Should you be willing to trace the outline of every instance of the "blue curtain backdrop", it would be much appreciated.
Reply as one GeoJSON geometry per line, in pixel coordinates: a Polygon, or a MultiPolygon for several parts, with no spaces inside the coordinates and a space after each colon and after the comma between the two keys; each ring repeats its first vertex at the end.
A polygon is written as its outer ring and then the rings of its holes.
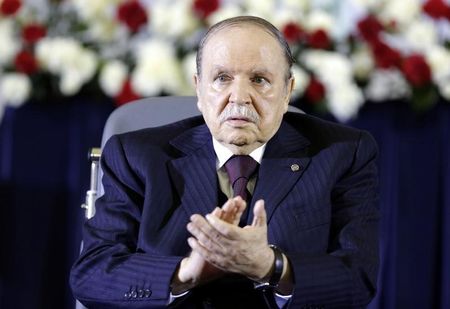
{"type": "MultiPolygon", "coordinates": [[[[89,179],[88,148],[99,145],[104,122],[112,109],[111,104],[106,102],[96,103],[74,98],[71,102],[47,104],[28,104],[18,109],[8,108],[0,125],[0,308],[73,308],[74,300],[68,285],[68,273],[79,249],[83,211],[78,206],[83,202],[89,179]]],[[[380,150],[379,160],[381,193],[380,204],[382,215],[380,234],[382,267],[380,271],[379,293],[369,308],[450,308],[450,104],[441,103],[424,115],[413,114],[404,102],[369,104],[361,111],[359,119],[349,124],[370,131],[378,142],[380,150]]]]}

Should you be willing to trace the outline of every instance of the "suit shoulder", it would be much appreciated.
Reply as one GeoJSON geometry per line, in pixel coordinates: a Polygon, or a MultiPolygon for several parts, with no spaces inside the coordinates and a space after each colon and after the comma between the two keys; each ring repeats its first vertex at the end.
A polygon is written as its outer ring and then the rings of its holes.
{"type": "Polygon", "coordinates": [[[200,116],[196,116],[162,126],[155,127],[145,128],[139,130],[118,134],[117,137],[124,143],[141,143],[157,145],[163,145],[168,143],[172,139],[186,132],[186,131],[202,125],[204,124],[203,118],[200,116]]]}
{"type": "Polygon", "coordinates": [[[204,125],[203,117],[199,116],[189,118],[169,124],[163,126],[147,128],[114,135],[108,140],[104,148],[106,150],[112,150],[118,147],[122,148],[126,153],[131,154],[138,151],[141,155],[148,154],[154,154],[160,151],[165,152],[171,152],[174,148],[170,145],[170,141],[190,130],[204,125]]]}
{"type": "Polygon", "coordinates": [[[368,132],[342,124],[322,119],[311,115],[295,113],[287,113],[284,119],[290,125],[300,132],[301,134],[310,139],[312,137],[316,137],[327,138],[325,137],[340,139],[357,138],[362,135],[371,135],[368,132]]]}

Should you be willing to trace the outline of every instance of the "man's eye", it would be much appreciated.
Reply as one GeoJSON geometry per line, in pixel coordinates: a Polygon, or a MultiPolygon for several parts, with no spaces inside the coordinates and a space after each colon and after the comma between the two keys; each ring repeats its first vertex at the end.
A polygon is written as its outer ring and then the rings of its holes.
{"type": "Polygon", "coordinates": [[[267,80],[263,77],[261,77],[257,76],[259,77],[254,77],[253,79],[253,83],[254,82],[258,84],[261,84],[267,82],[267,80]]]}
{"type": "Polygon", "coordinates": [[[231,79],[226,75],[220,75],[215,79],[220,82],[225,82],[231,79]]]}

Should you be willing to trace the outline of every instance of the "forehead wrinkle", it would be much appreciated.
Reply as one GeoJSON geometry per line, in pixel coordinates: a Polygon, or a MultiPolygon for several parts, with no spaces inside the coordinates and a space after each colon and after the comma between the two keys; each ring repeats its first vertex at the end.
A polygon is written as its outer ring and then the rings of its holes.
{"type": "Polygon", "coordinates": [[[215,33],[215,35],[209,38],[204,47],[204,52],[203,63],[206,59],[209,69],[205,66],[204,69],[208,69],[210,73],[212,72],[216,73],[221,70],[235,74],[237,72],[243,72],[250,75],[261,74],[269,74],[272,76],[278,72],[278,70],[283,71],[282,69],[286,64],[281,65],[276,65],[276,69],[268,67],[275,53],[282,58],[284,57],[282,48],[276,40],[271,34],[260,28],[251,26],[249,27],[235,27],[240,30],[257,36],[256,41],[257,46],[250,44],[250,42],[237,42],[230,32],[226,32],[221,29],[215,33]],[[252,32],[250,28],[256,29],[256,33],[252,32]],[[235,59],[239,59],[238,63],[235,59]]]}
{"type": "MultiPolygon", "coordinates": [[[[259,54],[269,54],[273,51],[274,45],[283,56],[283,51],[281,47],[274,36],[269,32],[257,26],[249,25],[249,27],[231,26],[229,27],[235,27],[239,31],[250,32],[250,35],[258,37],[259,48],[257,49],[259,54]],[[253,31],[249,30],[254,27],[253,31]]],[[[216,31],[214,36],[210,37],[208,41],[205,42],[204,49],[206,49],[210,46],[214,46],[214,53],[217,54],[223,52],[229,55],[230,51],[234,53],[239,52],[239,50],[235,48],[230,49],[226,47],[229,43],[233,43],[233,39],[229,40],[224,40],[223,36],[227,36],[230,35],[230,32],[224,32],[225,28],[216,31]]],[[[245,46],[249,44],[248,42],[239,42],[238,46],[245,46]]],[[[256,50],[254,49],[248,49],[251,50],[256,50]]]]}
{"type": "Polygon", "coordinates": [[[244,70],[250,73],[256,73],[267,74],[272,72],[267,67],[265,59],[269,60],[272,57],[265,52],[270,48],[264,48],[264,50],[255,50],[255,54],[249,53],[245,53],[239,52],[239,50],[228,48],[222,45],[218,47],[215,51],[213,55],[209,60],[211,65],[211,71],[222,71],[233,72],[240,71],[244,70]],[[234,59],[240,59],[238,62],[234,63],[234,59]]]}

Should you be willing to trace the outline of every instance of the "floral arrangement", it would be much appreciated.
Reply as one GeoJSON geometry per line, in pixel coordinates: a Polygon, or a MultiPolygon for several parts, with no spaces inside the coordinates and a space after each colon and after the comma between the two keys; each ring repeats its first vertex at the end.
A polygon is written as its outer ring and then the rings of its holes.
{"type": "Polygon", "coordinates": [[[344,122],[356,116],[361,106],[367,102],[377,102],[406,99],[416,111],[426,110],[440,97],[450,102],[450,4],[444,0],[282,0],[242,0],[152,0],[38,0],[0,0],[0,118],[5,105],[19,106],[31,99],[44,101],[54,97],[69,97],[81,94],[109,97],[118,105],[143,97],[162,95],[194,95],[192,79],[195,69],[195,51],[202,36],[210,25],[225,18],[240,15],[256,15],[267,19],[282,30],[291,46],[297,62],[292,69],[296,78],[295,99],[316,109],[330,112],[339,120],[344,122]]]}

